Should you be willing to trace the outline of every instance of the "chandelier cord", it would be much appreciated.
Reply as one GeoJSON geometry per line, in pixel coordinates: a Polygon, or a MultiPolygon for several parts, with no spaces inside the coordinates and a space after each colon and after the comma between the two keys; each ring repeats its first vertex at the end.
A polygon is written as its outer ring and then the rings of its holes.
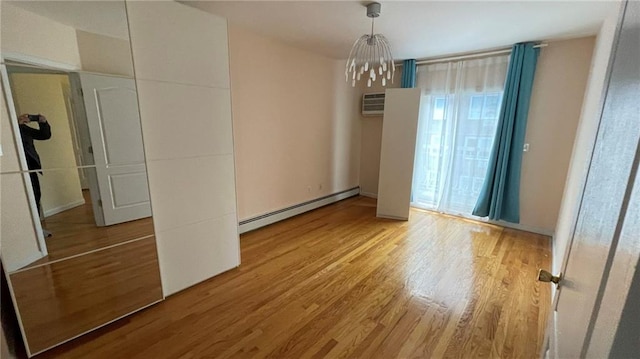
{"type": "Polygon", "coordinates": [[[375,17],[370,18],[372,19],[371,32],[371,36],[373,39],[374,31],[374,25],[375,17]]]}

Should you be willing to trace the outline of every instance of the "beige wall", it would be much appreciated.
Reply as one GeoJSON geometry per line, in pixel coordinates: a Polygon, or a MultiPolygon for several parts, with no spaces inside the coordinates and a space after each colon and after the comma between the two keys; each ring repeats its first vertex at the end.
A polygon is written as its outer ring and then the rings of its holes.
{"type": "Polygon", "coordinates": [[[344,80],[344,61],[337,61],[297,49],[231,24],[229,30],[231,83],[235,149],[237,170],[238,207],[240,220],[249,218],[357,186],[359,181],[360,128],[358,110],[358,91],[350,87],[344,80]]]}
{"type": "MultiPolygon", "coordinates": [[[[526,229],[551,234],[555,229],[575,134],[588,75],[594,41],[594,37],[588,37],[563,41],[551,42],[547,47],[542,49],[539,57],[533,91],[527,129],[526,142],[530,144],[530,151],[524,154],[522,171],[521,192],[521,226],[526,229]]],[[[381,117],[362,117],[362,130],[361,185],[362,193],[370,195],[377,194],[382,122],[381,117]]],[[[364,92],[380,92],[381,88],[364,88],[364,92]]],[[[403,68],[398,66],[397,81],[403,68]]]]}
{"type": "Polygon", "coordinates": [[[521,192],[521,224],[529,228],[551,234],[555,229],[579,118],[588,77],[595,37],[589,37],[563,41],[551,42],[541,50],[536,71],[530,106],[525,142],[531,146],[529,152],[524,153],[522,167],[521,192]]]}
{"type": "Polygon", "coordinates": [[[612,50],[618,20],[619,8],[615,7],[605,20],[598,34],[589,71],[589,76],[575,140],[573,144],[572,155],[569,166],[553,242],[553,273],[560,273],[562,265],[577,215],[580,198],[586,177],[593,145],[596,137],[603,101],[602,97],[605,86],[606,75],[612,50]]]}
{"type": "Polygon", "coordinates": [[[76,31],[79,54],[82,68],[85,71],[119,75],[129,77],[134,77],[130,43],[126,40],[106,36],[78,30],[76,31]]]}
{"type": "Polygon", "coordinates": [[[78,171],[75,169],[76,161],[67,110],[62,90],[63,85],[69,86],[69,81],[67,75],[36,74],[17,73],[11,74],[12,86],[12,93],[16,107],[17,113],[42,114],[46,116],[51,126],[53,136],[47,141],[34,141],[44,169],[60,169],[53,171],[49,171],[40,177],[42,196],[41,204],[45,215],[51,215],[84,203],[78,171]]]}
{"type": "MultiPolygon", "coordinates": [[[[377,197],[378,189],[378,183],[380,164],[382,133],[382,126],[383,128],[382,116],[361,116],[361,102],[363,94],[368,93],[384,92],[386,87],[381,86],[379,82],[375,84],[370,88],[366,87],[366,82],[362,81],[359,85],[359,92],[357,102],[357,108],[359,113],[361,125],[361,145],[360,168],[360,186],[362,195],[373,197],[377,197]]],[[[397,65],[393,84],[388,84],[386,88],[400,88],[400,82],[402,67],[397,65]]]]}
{"type": "Polygon", "coordinates": [[[6,339],[6,338],[3,327],[0,327],[0,358],[7,358],[12,359],[16,357],[10,352],[6,339]]]}
{"type": "Polygon", "coordinates": [[[74,68],[81,68],[75,29],[19,8],[3,0],[0,5],[2,8],[0,25],[1,29],[1,48],[3,53],[9,52],[32,56],[67,65],[74,68]]]}
{"type": "Polygon", "coordinates": [[[105,73],[133,77],[133,68],[130,45],[129,41],[78,30],[34,13],[24,10],[3,0],[0,27],[1,25],[1,49],[4,55],[24,55],[47,61],[47,63],[64,65],[69,68],[93,72],[105,73]]]}

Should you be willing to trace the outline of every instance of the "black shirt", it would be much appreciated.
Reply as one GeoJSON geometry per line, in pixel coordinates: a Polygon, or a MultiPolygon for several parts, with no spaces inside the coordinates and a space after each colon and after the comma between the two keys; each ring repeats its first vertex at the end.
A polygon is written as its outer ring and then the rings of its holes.
{"type": "Polygon", "coordinates": [[[39,156],[34,145],[34,140],[47,140],[51,138],[51,128],[47,121],[43,123],[38,122],[39,128],[37,129],[30,127],[25,124],[19,125],[23,146],[29,170],[37,170],[42,168],[39,156]]]}

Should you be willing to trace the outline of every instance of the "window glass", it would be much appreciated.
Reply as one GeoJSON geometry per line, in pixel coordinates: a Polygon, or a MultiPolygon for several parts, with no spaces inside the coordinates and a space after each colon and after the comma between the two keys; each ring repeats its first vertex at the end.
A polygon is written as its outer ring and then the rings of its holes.
{"type": "Polygon", "coordinates": [[[444,120],[445,112],[445,105],[446,101],[444,97],[439,97],[434,99],[434,103],[433,120],[444,120]]]}
{"type": "Polygon", "coordinates": [[[482,109],[482,119],[487,120],[496,120],[498,117],[500,108],[501,96],[500,94],[493,94],[484,96],[484,105],[482,109]]]}
{"type": "Polygon", "coordinates": [[[484,101],[484,97],[482,96],[471,96],[470,101],[469,110],[469,114],[468,118],[471,120],[477,120],[481,118],[482,114],[483,107],[484,101]]]}

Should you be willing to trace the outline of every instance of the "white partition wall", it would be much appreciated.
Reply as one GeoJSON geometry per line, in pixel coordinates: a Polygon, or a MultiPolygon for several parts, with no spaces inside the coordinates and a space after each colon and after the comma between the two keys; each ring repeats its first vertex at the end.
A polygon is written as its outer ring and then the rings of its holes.
{"type": "Polygon", "coordinates": [[[156,232],[164,294],[169,295],[239,265],[239,241],[237,223],[228,55],[227,26],[225,19],[172,1],[128,1],[127,4],[147,163],[153,215],[156,232]]]}
{"type": "Polygon", "coordinates": [[[413,170],[418,119],[420,111],[421,89],[417,88],[409,89],[386,89],[385,106],[383,121],[382,139],[377,206],[377,217],[407,220],[409,216],[413,170]]]}

